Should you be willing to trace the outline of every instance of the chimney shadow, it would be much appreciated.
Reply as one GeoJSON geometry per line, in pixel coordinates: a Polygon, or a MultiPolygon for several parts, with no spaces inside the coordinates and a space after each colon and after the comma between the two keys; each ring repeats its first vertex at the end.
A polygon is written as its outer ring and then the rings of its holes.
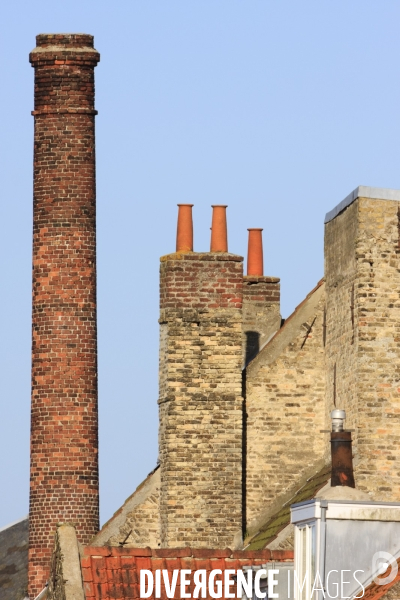
{"type": "Polygon", "coordinates": [[[245,365],[247,366],[250,361],[259,353],[260,347],[260,333],[256,331],[245,331],[246,338],[245,355],[245,365]]]}

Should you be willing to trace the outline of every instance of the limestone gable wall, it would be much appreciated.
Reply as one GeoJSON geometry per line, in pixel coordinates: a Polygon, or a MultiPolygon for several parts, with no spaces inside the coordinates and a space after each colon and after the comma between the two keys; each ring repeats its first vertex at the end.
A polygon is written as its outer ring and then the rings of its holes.
{"type": "Polygon", "coordinates": [[[282,504],[300,482],[315,473],[327,459],[328,437],[319,431],[326,428],[324,357],[323,335],[325,295],[324,285],[322,281],[286,322],[284,326],[248,366],[246,376],[247,449],[246,456],[246,511],[248,529],[278,503],[282,504]]]}

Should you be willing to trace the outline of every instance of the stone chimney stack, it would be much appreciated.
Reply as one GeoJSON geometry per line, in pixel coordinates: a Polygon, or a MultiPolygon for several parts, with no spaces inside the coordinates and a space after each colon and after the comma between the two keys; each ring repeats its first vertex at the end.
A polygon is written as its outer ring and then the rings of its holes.
{"type": "Polygon", "coordinates": [[[353,449],[355,457],[354,472],[356,487],[365,492],[374,500],[400,502],[400,472],[398,466],[400,459],[399,403],[400,355],[400,305],[399,300],[400,278],[399,266],[400,244],[400,191],[396,190],[359,186],[327,215],[325,221],[325,272],[326,288],[325,333],[326,363],[326,408],[334,408],[338,399],[347,416],[347,422],[354,431],[353,449]]]}
{"type": "MultiPolygon", "coordinates": [[[[177,547],[181,546],[225,548],[234,546],[234,536],[240,536],[242,528],[242,368],[242,302],[243,278],[242,257],[222,251],[199,253],[189,251],[166,255],[161,258],[160,279],[160,380],[159,403],[160,418],[159,439],[161,470],[160,512],[161,516],[161,542],[163,547],[177,547]]],[[[225,243],[224,206],[218,223],[213,222],[213,233],[220,231],[215,243],[225,243]]]]}
{"type": "Polygon", "coordinates": [[[79,542],[87,543],[99,528],[98,469],[97,364],[96,299],[96,253],[94,69],[100,58],[93,46],[93,37],[85,34],[37,35],[37,47],[30,53],[30,61],[35,70],[34,143],[33,291],[31,439],[29,563],[29,598],[34,598],[43,588],[48,578],[52,545],[57,522],[72,522],[76,524],[79,542]]]}

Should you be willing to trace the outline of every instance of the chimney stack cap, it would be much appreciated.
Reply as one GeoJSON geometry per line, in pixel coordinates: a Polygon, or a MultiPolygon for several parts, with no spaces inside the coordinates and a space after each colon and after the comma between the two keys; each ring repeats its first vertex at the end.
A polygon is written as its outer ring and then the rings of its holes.
{"type": "Polygon", "coordinates": [[[63,46],[66,48],[77,48],[88,47],[93,48],[94,44],[94,36],[89,34],[79,33],[59,33],[57,34],[40,34],[36,36],[36,41],[37,47],[46,47],[63,46]]]}
{"type": "Polygon", "coordinates": [[[339,409],[335,409],[331,412],[332,426],[332,431],[336,432],[343,431],[344,429],[344,422],[346,418],[346,412],[343,410],[339,409]]]}

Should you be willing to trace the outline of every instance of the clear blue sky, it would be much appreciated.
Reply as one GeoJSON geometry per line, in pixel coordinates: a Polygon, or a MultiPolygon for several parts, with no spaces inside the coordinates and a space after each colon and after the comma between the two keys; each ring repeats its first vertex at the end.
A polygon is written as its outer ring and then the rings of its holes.
{"type": "Polygon", "coordinates": [[[208,250],[212,203],[228,204],[229,250],[246,255],[247,227],[264,227],[265,274],[282,277],[282,315],[286,317],[323,275],[323,215],[359,185],[400,188],[399,140],[400,136],[400,5],[399,1],[338,0],[334,1],[238,0],[83,0],[67,2],[16,0],[2,4],[0,23],[1,116],[0,121],[0,270],[1,274],[0,317],[1,342],[0,351],[0,527],[28,513],[30,384],[32,181],[33,121],[33,71],[27,59],[38,33],[81,32],[93,34],[102,59],[96,70],[98,241],[98,280],[101,506],[102,521],[106,521],[157,463],[158,256],[174,250],[177,203],[194,203],[195,250],[208,250]]]}

